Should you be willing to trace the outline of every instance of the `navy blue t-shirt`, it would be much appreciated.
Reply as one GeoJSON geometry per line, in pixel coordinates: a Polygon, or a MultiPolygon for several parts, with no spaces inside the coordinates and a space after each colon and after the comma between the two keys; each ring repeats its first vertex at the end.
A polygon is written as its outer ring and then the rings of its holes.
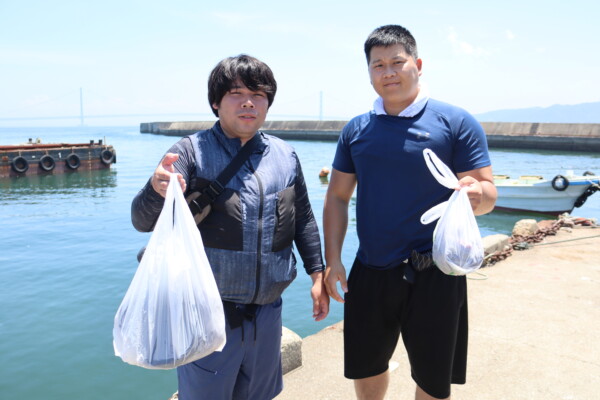
{"type": "Polygon", "coordinates": [[[431,249],[435,222],[424,226],[420,221],[421,215],[430,208],[448,199],[453,191],[438,183],[427,167],[422,152],[426,148],[430,148],[454,173],[463,172],[491,165],[485,134],[480,124],[465,110],[436,100],[429,99],[424,109],[414,117],[402,117],[367,113],[354,118],[344,128],[339,139],[333,166],[338,171],[355,174],[358,182],[357,187],[356,215],[359,246],[357,256],[362,263],[375,268],[387,268],[395,266],[408,257],[411,250],[424,251],[431,249]]]}

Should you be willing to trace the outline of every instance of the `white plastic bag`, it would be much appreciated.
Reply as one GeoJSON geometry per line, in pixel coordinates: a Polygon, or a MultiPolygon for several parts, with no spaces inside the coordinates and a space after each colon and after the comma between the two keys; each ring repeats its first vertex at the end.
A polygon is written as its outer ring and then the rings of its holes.
{"type": "Polygon", "coordinates": [[[113,340],[115,354],[128,363],[150,369],[170,369],[199,359],[223,348],[225,344],[225,321],[222,303],[214,277],[205,253],[201,237],[183,195],[176,174],[172,174],[167,191],[164,205],[139,266],[114,319],[113,340]]]}
{"type": "MultiPolygon", "coordinates": [[[[423,214],[421,218],[421,223],[428,224],[439,218],[433,236],[433,243],[432,256],[435,263],[441,271],[449,275],[465,275],[480,268],[483,261],[484,251],[480,232],[465,188],[455,190],[448,201],[436,205],[423,214]]],[[[458,185],[458,180],[454,174],[437,156],[431,149],[424,149],[423,154],[428,168],[439,183],[451,189],[455,189],[458,185]]]]}

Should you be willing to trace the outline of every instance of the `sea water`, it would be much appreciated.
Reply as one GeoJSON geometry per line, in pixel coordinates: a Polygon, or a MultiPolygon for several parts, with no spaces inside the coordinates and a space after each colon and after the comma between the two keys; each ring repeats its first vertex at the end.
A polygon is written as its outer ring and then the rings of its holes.
{"type": "MultiPolygon", "coordinates": [[[[116,148],[117,162],[110,170],[80,172],[55,176],[0,179],[0,398],[5,399],[137,399],[166,400],[177,389],[176,372],[147,370],[126,364],[114,355],[112,343],[113,318],[137,268],[136,253],[149,240],[150,234],[137,232],[130,223],[130,201],[146,182],[166,150],[180,138],[142,134],[136,126],[119,128],[91,127],[65,128],[0,128],[0,144],[16,144],[39,138],[44,143],[69,142],[83,143],[100,139],[116,148]]],[[[491,150],[494,173],[510,175],[541,175],[550,178],[567,170],[600,172],[600,154],[584,154],[504,150],[491,150]]],[[[298,277],[284,293],[283,324],[304,337],[342,319],[342,305],[332,302],[329,317],[320,323],[312,321],[311,283],[300,262],[298,277]]],[[[336,146],[334,142],[290,141],[300,157],[314,213],[322,233],[322,209],[327,185],[317,177],[323,165],[330,168],[336,146]]],[[[515,221],[524,218],[541,218],[535,215],[496,212],[477,218],[482,235],[498,233],[510,234],[515,221]]],[[[342,258],[349,270],[357,248],[353,200],[342,258]]],[[[600,219],[600,195],[596,194],[581,208],[574,210],[573,215],[600,219]]]]}

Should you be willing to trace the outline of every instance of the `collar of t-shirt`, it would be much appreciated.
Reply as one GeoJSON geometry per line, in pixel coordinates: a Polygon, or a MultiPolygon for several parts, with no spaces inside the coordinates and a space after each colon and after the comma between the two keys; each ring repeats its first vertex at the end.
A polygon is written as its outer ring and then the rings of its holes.
{"type": "MultiPolygon", "coordinates": [[[[422,87],[422,85],[419,89],[419,93],[413,102],[401,112],[397,115],[400,117],[413,117],[423,110],[429,98],[426,88],[422,87]]],[[[374,112],[378,115],[387,115],[384,106],[383,99],[379,96],[375,101],[373,106],[374,112]]]]}

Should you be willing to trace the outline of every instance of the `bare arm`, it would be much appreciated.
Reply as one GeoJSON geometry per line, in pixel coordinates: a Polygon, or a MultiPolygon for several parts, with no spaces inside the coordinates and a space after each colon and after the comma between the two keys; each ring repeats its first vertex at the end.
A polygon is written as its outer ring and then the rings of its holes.
{"type": "Polygon", "coordinates": [[[329,295],[338,302],[344,301],[337,290],[337,283],[339,280],[342,290],[347,293],[346,271],[341,260],[341,251],[347,228],[348,220],[348,205],[357,183],[355,174],[344,173],[337,170],[333,169],[324,204],[323,218],[324,222],[325,254],[326,263],[325,278],[325,286],[329,295]]]}
{"type": "Polygon", "coordinates": [[[481,168],[459,173],[457,175],[459,179],[459,185],[462,187],[468,186],[470,188],[467,191],[468,196],[475,215],[482,215],[491,212],[494,208],[497,197],[497,191],[493,181],[492,166],[481,168]]]}

